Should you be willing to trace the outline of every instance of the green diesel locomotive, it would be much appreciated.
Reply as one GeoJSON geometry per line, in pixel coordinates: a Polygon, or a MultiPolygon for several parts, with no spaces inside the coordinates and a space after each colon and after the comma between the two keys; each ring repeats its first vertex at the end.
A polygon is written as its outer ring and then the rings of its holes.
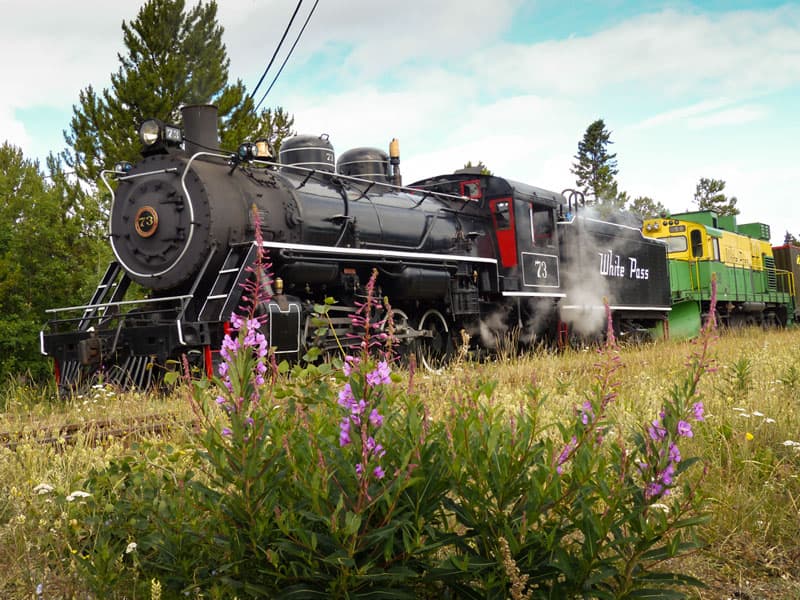
{"type": "Polygon", "coordinates": [[[710,211],[698,211],[645,220],[642,229],[644,235],[664,241],[667,245],[672,308],[668,322],[668,335],[673,338],[689,338],[697,335],[710,304],[712,275],[717,277],[717,315],[723,325],[737,326],[754,324],[784,326],[795,321],[796,293],[794,272],[787,268],[782,256],[777,260],[769,241],[770,230],[768,225],[761,223],[737,224],[735,216],[720,216],[710,211]]]}

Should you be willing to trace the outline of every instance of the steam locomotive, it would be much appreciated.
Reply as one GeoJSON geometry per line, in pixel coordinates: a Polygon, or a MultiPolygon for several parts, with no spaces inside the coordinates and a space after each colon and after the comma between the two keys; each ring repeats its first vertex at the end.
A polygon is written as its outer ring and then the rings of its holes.
{"type": "Polygon", "coordinates": [[[268,315],[267,336],[279,359],[300,357],[311,343],[335,349],[350,327],[350,318],[374,269],[379,294],[391,299],[398,341],[431,369],[447,358],[463,329],[475,350],[490,350],[510,332],[520,344],[567,343],[571,335],[594,336],[606,329],[605,301],[611,308],[614,327],[620,335],[639,335],[665,329],[671,305],[665,242],[643,236],[638,224],[598,214],[582,204],[577,194],[561,194],[468,168],[402,186],[396,143],[388,153],[372,148],[357,148],[343,153],[337,162],[328,136],[297,136],[285,140],[275,162],[262,141],[243,143],[235,154],[218,148],[217,113],[214,106],[190,106],[183,108],[183,130],[152,119],[141,124],[142,159],[102,173],[112,198],[108,236],[115,257],[87,304],[57,309],[41,334],[42,353],[53,357],[60,390],[74,389],[100,378],[126,388],[146,388],[156,383],[170,362],[184,356],[211,375],[230,315],[241,303],[242,289],[257,255],[256,223],[272,266],[272,297],[258,309],[268,315]],[[315,338],[315,306],[334,297],[328,315],[332,326],[324,339],[315,338]]]}

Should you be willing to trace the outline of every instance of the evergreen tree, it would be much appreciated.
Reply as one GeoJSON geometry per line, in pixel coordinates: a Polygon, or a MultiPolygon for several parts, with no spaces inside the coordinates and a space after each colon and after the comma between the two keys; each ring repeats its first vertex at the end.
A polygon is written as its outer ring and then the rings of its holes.
{"type": "Polygon", "coordinates": [[[223,148],[234,149],[243,141],[254,141],[258,139],[268,139],[276,161],[282,141],[293,134],[294,117],[289,114],[281,107],[263,109],[257,122],[253,123],[247,116],[246,111],[252,108],[251,102],[245,100],[236,110],[229,120],[228,126],[222,133],[222,139],[221,143],[223,148]],[[241,111],[243,118],[238,118],[241,111]]]}
{"type": "Polygon", "coordinates": [[[184,0],[149,0],[140,8],[136,20],[122,23],[123,37],[128,54],[118,55],[120,67],[111,77],[111,87],[98,93],[91,85],[79,93],[79,105],[73,106],[73,118],[65,138],[71,149],[64,153],[65,160],[83,181],[94,184],[101,170],[120,160],[135,161],[139,155],[138,125],[146,118],[156,118],[169,123],[181,124],[180,107],[185,104],[212,103],[218,105],[222,148],[235,149],[241,141],[262,137],[272,138],[273,144],[290,131],[293,120],[280,109],[262,111],[258,116],[241,80],[228,85],[229,60],[222,39],[223,28],[217,23],[217,5],[215,1],[201,2],[186,12],[184,0]]]}
{"type": "Polygon", "coordinates": [[[0,381],[5,381],[11,374],[29,373],[38,379],[49,373],[49,365],[39,352],[38,333],[47,319],[45,309],[60,305],[74,305],[87,297],[86,281],[96,281],[97,265],[103,262],[99,256],[106,248],[102,229],[96,226],[100,217],[96,199],[80,190],[78,183],[66,176],[59,161],[51,155],[47,161],[50,175],[46,177],[40,172],[38,163],[27,160],[19,149],[4,143],[0,148],[0,381]]]}
{"type": "Polygon", "coordinates": [[[786,244],[797,245],[795,246],[800,245],[800,241],[792,234],[787,230],[785,234],[784,240],[783,243],[786,244]]]}
{"type": "Polygon", "coordinates": [[[577,177],[576,182],[577,186],[585,194],[586,198],[597,202],[604,198],[618,204],[619,198],[614,177],[618,173],[616,155],[608,153],[607,146],[612,143],[610,139],[610,133],[606,128],[603,119],[598,119],[588,126],[583,138],[579,143],[577,153],[571,171],[577,177]]]}
{"type": "Polygon", "coordinates": [[[651,218],[655,218],[669,213],[668,209],[660,202],[654,201],[652,198],[644,196],[639,196],[632,201],[629,207],[629,210],[639,216],[642,220],[651,218]]]}
{"type": "Polygon", "coordinates": [[[740,212],[736,206],[737,202],[737,198],[733,196],[729,198],[723,193],[726,184],[724,180],[701,178],[696,187],[696,191],[694,197],[694,201],[698,206],[699,210],[704,211],[713,211],[718,215],[722,216],[727,215],[738,215],[740,212]]]}
{"type": "Polygon", "coordinates": [[[596,200],[596,203],[611,210],[623,210],[630,199],[629,194],[625,191],[618,191],[618,182],[614,181],[611,184],[599,190],[596,200]]]}

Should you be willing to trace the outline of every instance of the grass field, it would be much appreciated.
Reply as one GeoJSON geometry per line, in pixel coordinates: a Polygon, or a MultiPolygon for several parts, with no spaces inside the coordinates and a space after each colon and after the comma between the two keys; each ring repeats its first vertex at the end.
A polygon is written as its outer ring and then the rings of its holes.
{"type": "MultiPolygon", "coordinates": [[[[709,587],[689,592],[692,597],[707,599],[744,598],[800,598],[800,351],[800,329],[767,332],[753,329],[727,332],[712,344],[715,363],[700,383],[706,418],[682,451],[702,458],[702,468],[692,469],[687,476],[695,479],[710,519],[699,528],[706,547],[680,559],[671,569],[694,575],[709,587]]],[[[119,394],[101,387],[86,395],[63,401],[50,400],[44,392],[9,385],[0,402],[0,433],[5,434],[0,447],[0,598],[29,598],[46,597],[87,597],[70,556],[69,531],[82,527],[54,502],[48,503],[49,494],[68,498],[83,486],[88,471],[132,451],[133,438],[154,438],[161,449],[168,445],[177,462],[188,447],[195,415],[185,393],[179,391],[170,396],[119,394]],[[153,434],[143,427],[131,433],[112,429],[100,437],[92,427],[65,434],[62,429],[66,424],[144,421],[164,415],[174,424],[153,434]]],[[[526,387],[533,382],[546,396],[541,418],[555,420],[573,415],[591,386],[597,351],[588,349],[557,354],[542,352],[485,363],[458,361],[442,374],[416,373],[413,384],[430,408],[433,419],[447,419],[449,404],[459,390],[489,379],[498,381],[491,402],[515,407],[524,403],[526,387]]],[[[619,395],[609,409],[621,429],[636,430],[658,413],[669,388],[682,377],[694,345],[687,342],[667,342],[621,349],[622,366],[615,374],[619,395]]]]}

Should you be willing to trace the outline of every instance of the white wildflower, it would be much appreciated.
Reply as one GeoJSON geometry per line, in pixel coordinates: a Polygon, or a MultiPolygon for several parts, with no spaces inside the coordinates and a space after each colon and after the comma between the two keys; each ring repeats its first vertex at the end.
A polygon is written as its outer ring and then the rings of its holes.
{"type": "Polygon", "coordinates": [[[783,443],[784,446],[789,447],[796,448],[800,448],[800,442],[795,441],[791,440],[785,440],[783,443]]]}
{"type": "Polygon", "coordinates": [[[733,407],[732,410],[734,411],[741,412],[745,412],[745,409],[740,407],[733,407]]]}
{"type": "Polygon", "coordinates": [[[751,415],[747,413],[739,413],[738,416],[744,418],[750,418],[751,415]]]}
{"type": "Polygon", "coordinates": [[[669,512],[669,508],[666,504],[660,503],[655,503],[650,505],[651,508],[661,510],[666,513],[667,512],[669,512]]]}
{"type": "Polygon", "coordinates": [[[91,496],[91,494],[87,492],[79,490],[76,490],[71,493],[65,498],[67,502],[72,502],[76,499],[81,498],[85,498],[91,496]]]}
{"type": "Polygon", "coordinates": [[[759,411],[753,411],[751,414],[756,417],[762,417],[765,415],[759,411]]]}
{"type": "Polygon", "coordinates": [[[40,483],[33,488],[34,493],[40,495],[47,494],[53,491],[53,486],[49,484],[45,483],[40,483]]]}
{"type": "Polygon", "coordinates": [[[137,549],[137,543],[135,542],[130,542],[127,546],[124,553],[129,554],[137,549]]]}
{"type": "Polygon", "coordinates": [[[764,419],[764,423],[771,424],[777,423],[776,422],[776,420],[772,418],[768,417],[764,419]]]}

